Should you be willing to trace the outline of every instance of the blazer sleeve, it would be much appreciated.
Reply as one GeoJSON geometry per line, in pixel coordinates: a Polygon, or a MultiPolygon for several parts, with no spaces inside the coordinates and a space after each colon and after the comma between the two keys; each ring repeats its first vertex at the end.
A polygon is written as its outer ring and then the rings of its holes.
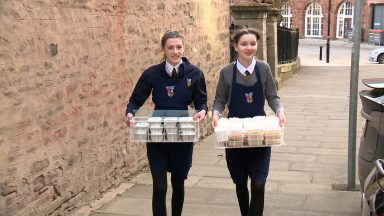
{"type": "Polygon", "coordinates": [[[125,114],[131,113],[134,114],[134,111],[139,109],[145,102],[151,93],[153,88],[151,78],[151,71],[147,70],[142,73],[134,89],[127,105],[126,112],[125,114]]]}
{"type": "Polygon", "coordinates": [[[205,110],[208,111],[207,100],[206,82],[205,79],[203,72],[200,70],[197,72],[199,73],[198,80],[195,86],[194,85],[193,102],[194,106],[197,111],[205,110]]]}
{"type": "Polygon", "coordinates": [[[226,104],[227,104],[229,97],[229,84],[225,77],[226,71],[225,69],[222,69],[220,72],[219,80],[217,85],[214,102],[213,103],[213,111],[217,111],[220,113],[222,113],[225,109],[226,104]]]}
{"type": "Polygon", "coordinates": [[[266,78],[265,83],[265,97],[268,103],[268,104],[275,113],[280,109],[282,108],[282,105],[280,101],[280,98],[277,93],[277,89],[273,78],[272,75],[270,68],[268,64],[265,64],[264,70],[266,78]]]}

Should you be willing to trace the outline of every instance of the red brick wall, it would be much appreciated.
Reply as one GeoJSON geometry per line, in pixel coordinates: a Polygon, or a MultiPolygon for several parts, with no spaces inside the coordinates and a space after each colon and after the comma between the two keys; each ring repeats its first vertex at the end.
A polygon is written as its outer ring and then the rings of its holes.
{"type": "MultiPolygon", "coordinates": [[[[292,8],[293,18],[293,23],[294,27],[298,27],[301,31],[300,35],[304,38],[305,20],[305,13],[306,7],[313,1],[309,0],[289,0],[289,3],[292,8]]],[[[372,11],[372,4],[384,3],[382,0],[365,0],[363,2],[362,11],[361,24],[363,36],[363,40],[366,41],[368,40],[368,34],[371,27],[372,11]]],[[[341,4],[345,2],[345,0],[331,0],[331,12],[330,39],[336,39],[337,19],[337,14],[341,4]]],[[[316,0],[322,7],[324,16],[323,19],[323,27],[324,25],[323,34],[323,38],[325,39],[327,38],[328,14],[328,0],[316,0]]],[[[355,0],[350,0],[354,6],[355,4],[355,0]]]]}
{"type": "Polygon", "coordinates": [[[64,214],[69,212],[77,206],[84,205],[104,191],[121,183],[124,179],[142,167],[146,162],[145,146],[129,142],[127,129],[124,122],[124,115],[126,103],[141,72],[147,67],[160,61],[160,38],[165,30],[174,29],[184,33],[186,46],[186,56],[203,69],[208,83],[208,94],[213,96],[219,68],[229,61],[228,48],[229,4],[227,0],[189,0],[171,1],[129,0],[67,1],[33,0],[29,1],[15,0],[13,1],[0,1],[0,133],[0,215],[46,215],[52,212],[64,214]]]}
{"type": "Polygon", "coordinates": [[[372,27],[372,17],[373,5],[376,4],[384,4],[384,1],[382,0],[366,0],[368,1],[364,1],[363,8],[364,8],[362,18],[362,28],[365,29],[364,34],[364,39],[367,40],[368,40],[368,34],[372,27]]]}
{"type": "MultiPolygon", "coordinates": [[[[325,39],[327,38],[328,30],[328,6],[329,0],[289,0],[288,3],[290,5],[292,12],[292,28],[300,28],[300,37],[303,38],[305,37],[305,15],[306,9],[310,3],[315,2],[319,3],[322,7],[323,13],[323,33],[322,38],[325,39]]],[[[372,17],[372,4],[383,4],[384,2],[383,0],[363,0],[362,16],[361,19],[362,23],[361,24],[363,36],[363,40],[366,41],[368,40],[368,34],[371,27],[372,17]]],[[[345,0],[331,0],[331,8],[330,17],[331,15],[330,24],[330,39],[336,39],[337,21],[337,15],[339,8],[343,2],[347,1],[345,0]]],[[[234,0],[234,3],[243,2],[251,2],[254,0],[234,0]]],[[[356,0],[347,0],[350,2],[354,5],[356,0]]]]}
{"type": "MultiPolygon", "coordinates": [[[[292,28],[300,28],[300,35],[302,38],[305,37],[305,15],[307,7],[313,2],[319,3],[322,7],[323,17],[323,34],[322,38],[326,40],[328,33],[328,19],[329,9],[328,0],[314,0],[316,1],[308,0],[289,0],[289,5],[291,6],[292,10],[293,23],[292,28]]],[[[340,6],[345,0],[332,0],[330,8],[330,39],[336,39],[337,19],[337,13],[340,6]]],[[[354,4],[354,1],[351,2],[354,4]]]]}

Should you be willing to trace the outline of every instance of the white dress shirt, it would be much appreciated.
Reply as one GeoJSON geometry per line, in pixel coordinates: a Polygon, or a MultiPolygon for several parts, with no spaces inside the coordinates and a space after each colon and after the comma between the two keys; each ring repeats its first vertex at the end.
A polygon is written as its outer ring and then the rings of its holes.
{"type": "Polygon", "coordinates": [[[177,73],[178,73],[179,69],[179,67],[182,63],[182,59],[179,63],[174,66],[172,65],[167,61],[166,60],[165,67],[166,71],[169,76],[172,77],[172,72],[174,67],[175,68],[177,73]]]}
{"type": "Polygon", "coordinates": [[[254,59],[253,57],[251,64],[246,68],[242,65],[241,64],[238,59],[237,62],[237,68],[242,75],[245,76],[246,76],[245,73],[247,71],[251,74],[253,73],[256,63],[255,57],[254,59]]]}

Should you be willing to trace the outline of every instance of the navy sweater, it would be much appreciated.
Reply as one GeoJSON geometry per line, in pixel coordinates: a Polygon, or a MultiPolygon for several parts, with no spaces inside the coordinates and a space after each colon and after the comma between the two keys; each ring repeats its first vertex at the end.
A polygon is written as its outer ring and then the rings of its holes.
{"type": "Polygon", "coordinates": [[[155,105],[155,109],[160,110],[186,110],[192,101],[197,111],[203,110],[203,109],[207,111],[207,98],[205,78],[201,70],[196,66],[190,63],[187,58],[183,57],[182,59],[183,63],[180,65],[178,74],[176,78],[172,78],[166,73],[165,66],[165,61],[157,65],[154,65],[145,70],[139,79],[129,100],[126,110],[126,114],[130,113],[134,114],[134,111],[138,110],[145,102],[152,92],[152,100],[155,105]]]}

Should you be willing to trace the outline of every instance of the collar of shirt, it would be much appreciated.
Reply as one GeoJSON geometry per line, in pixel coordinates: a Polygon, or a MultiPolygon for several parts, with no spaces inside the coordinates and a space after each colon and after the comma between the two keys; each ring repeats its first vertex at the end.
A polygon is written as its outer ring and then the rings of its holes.
{"type": "Polygon", "coordinates": [[[173,67],[174,69],[175,67],[177,74],[179,70],[179,66],[183,63],[182,59],[179,63],[174,66],[170,64],[170,63],[166,61],[165,66],[166,71],[167,73],[171,78],[172,74],[173,67]]]}
{"type": "Polygon", "coordinates": [[[245,75],[245,71],[248,70],[249,73],[252,74],[254,70],[256,63],[256,61],[254,57],[250,65],[246,68],[242,65],[241,65],[239,61],[237,59],[237,68],[242,75],[245,75]]]}

